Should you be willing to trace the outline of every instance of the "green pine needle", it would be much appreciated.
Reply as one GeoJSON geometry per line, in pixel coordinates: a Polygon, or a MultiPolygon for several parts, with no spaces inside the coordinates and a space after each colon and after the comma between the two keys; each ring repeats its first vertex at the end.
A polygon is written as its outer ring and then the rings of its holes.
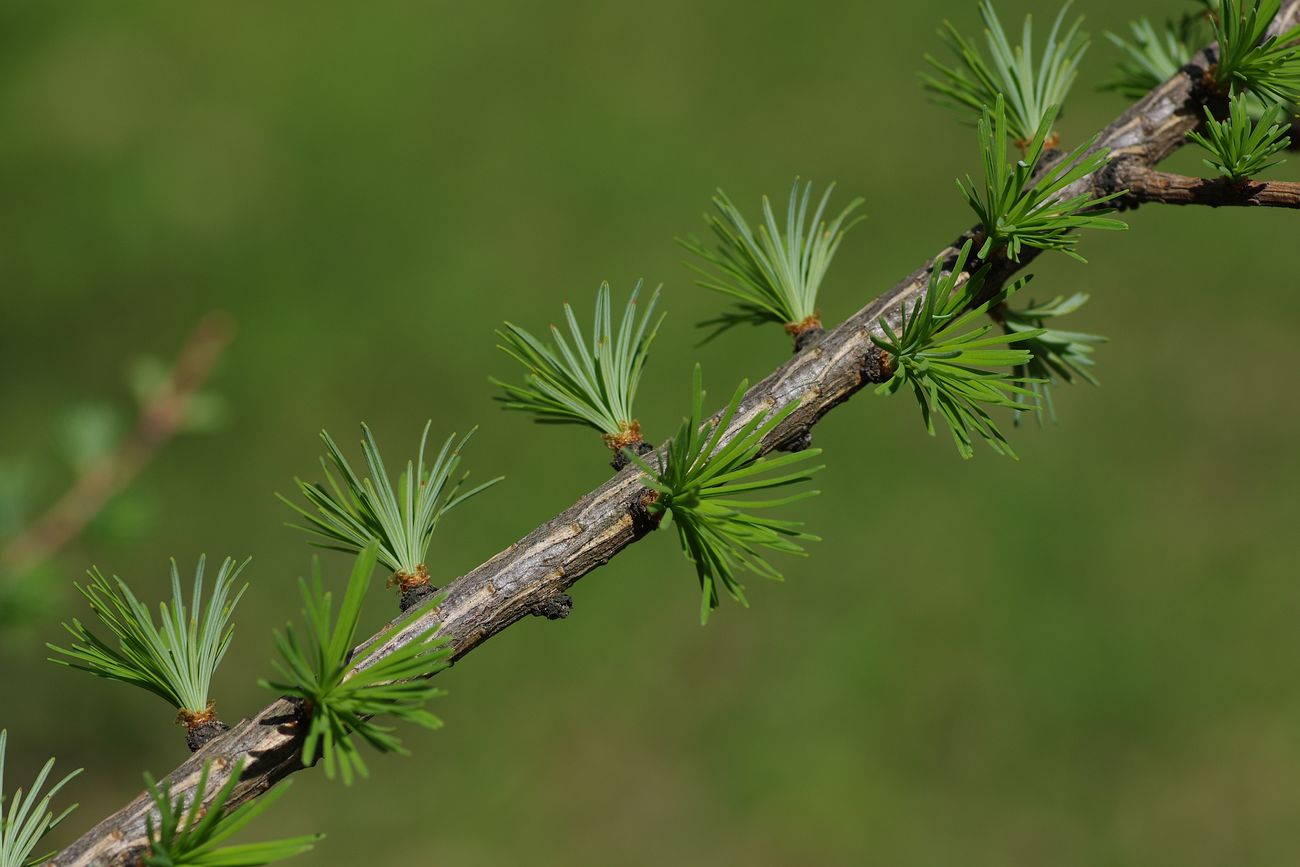
{"type": "Polygon", "coordinates": [[[1082,17],[1063,30],[1070,1],[1061,8],[1049,33],[1040,61],[1035,67],[1031,17],[1026,15],[1021,46],[1012,46],[990,0],[982,0],[980,7],[991,65],[972,42],[961,35],[949,21],[939,33],[959,60],[960,66],[949,67],[928,54],[924,57],[939,75],[922,75],[925,88],[937,94],[941,101],[974,114],[976,118],[1001,95],[1009,105],[1009,122],[1002,127],[1006,133],[1023,146],[1030,142],[1036,131],[1045,124],[1049,132],[1057,109],[1064,103],[1077,76],[1079,63],[1089,46],[1089,38],[1080,31],[1082,17]]]}
{"type": "Polygon", "coordinates": [[[291,625],[274,636],[282,659],[273,663],[281,680],[259,682],[266,688],[303,700],[311,715],[303,748],[304,767],[323,757],[327,778],[340,773],[345,784],[351,784],[355,773],[368,777],[368,770],[351,736],[355,734],[379,751],[408,754],[391,727],[377,723],[374,717],[386,716],[436,730],[442,722],[423,707],[429,699],[444,694],[426,679],[447,666],[450,650],[435,626],[396,649],[382,653],[389,641],[421,614],[418,610],[389,627],[353,656],[362,603],[379,553],[378,543],[372,542],[363,549],[355,563],[336,620],[333,615],[333,595],[324,590],[318,561],[313,562],[312,581],[299,580],[306,621],[306,640],[302,643],[291,625]]]}
{"type": "Polygon", "coordinates": [[[363,439],[361,445],[369,476],[362,479],[353,469],[333,439],[323,430],[321,436],[329,455],[321,459],[326,485],[294,480],[314,512],[276,495],[307,521],[306,525],[289,525],[318,537],[315,546],[357,554],[377,539],[380,560],[400,577],[427,579],[426,558],[435,529],[444,515],[501,480],[500,476],[461,493],[461,487],[469,473],[451,481],[461,462],[460,452],[474,433],[473,429],[458,441],[454,433],[447,438],[432,465],[426,468],[425,455],[431,421],[424,428],[415,464],[409,460],[394,490],[376,442],[368,426],[362,424],[363,439]],[[336,471],[342,479],[342,484],[334,477],[336,471]]]}
{"type": "Polygon", "coordinates": [[[1268,36],[1267,32],[1279,10],[1281,0],[1222,0],[1219,14],[1210,18],[1215,38],[1219,44],[1219,61],[1214,70],[1215,81],[1221,88],[1244,88],[1268,101],[1293,105],[1300,102],[1300,25],[1278,35],[1268,36]]]}
{"type": "Polygon", "coordinates": [[[204,801],[211,765],[205,761],[189,803],[182,794],[173,799],[166,783],[159,784],[146,772],[145,779],[147,790],[154,803],[157,815],[146,815],[146,826],[149,851],[140,858],[145,867],[258,867],[308,852],[324,835],[316,834],[259,843],[221,846],[223,842],[246,826],[282,796],[291,783],[286,782],[230,811],[226,807],[242,774],[244,763],[242,759],[236,763],[228,780],[205,808],[204,801]]]}
{"type": "Polygon", "coordinates": [[[1058,297],[1049,302],[1016,309],[1004,306],[999,312],[1004,329],[1011,334],[1034,332],[1038,334],[1020,344],[1031,354],[1030,361],[1017,371],[1029,384],[1037,399],[1033,401],[1019,400],[1027,409],[1033,413],[1041,426],[1045,410],[1052,423],[1057,421],[1052,389],[1056,382],[1072,383],[1079,379],[1095,386],[1099,384],[1092,373],[1094,346],[1108,341],[1103,336],[1048,327],[1048,321],[1073,313],[1089,300],[1088,294],[1077,293],[1069,297],[1058,297]]]}
{"type": "Polygon", "coordinates": [[[1203,15],[1187,15],[1177,23],[1167,23],[1161,31],[1147,18],[1131,22],[1132,41],[1108,31],[1105,36],[1126,55],[1117,65],[1115,77],[1102,85],[1102,89],[1117,92],[1130,99],[1139,99],[1171,77],[1193,58],[1198,47],[1208,40],[1208,35],[1202,38],[1198,24],[1205,20],[1203,15]]]}
{"type": "Polygon", "coordinates": [[[657,496],[646,508],[654,515],[668,514],[675,523],[684,553],[695,564],[702,590],[700,615],[702,624],[719,604],[719,583],[736,602],[747,605],[744,588],[735,575],[741,569],[766,578],[781,580],[781,574],[765,559],[760,549],[804,556],[805,550],[794,540],[815,541],[819,538],[800,531],[802,523],[758,517],[750,511],[780,507],[817,494],[814,490],[774,499],[750,500],[737,495],[773,490],[806,481],[823,466],[789,471],[791,467],[821,454],[818,448],[771,458],[758,457],[763,438],[795,409],[795,403],[778,410],[759,409],[725,446],[720,441],[736,414],[748,383],[742,382],[718,420],[702,422],[703,392],[701,368],[694,368],[692,412],[654,466],[629,451],[625,453],[645,474],[641,482],[657,496]]]}
{"type": "Polygon", "coordinates": [[[1234,95],[1230,102],[1229,117],[1222,121],[1216,120],[1207,106],[1206,111],[1205,135],[1192,130],[1187,137],[1210,153],[1211,158],[1203,161],[1230,182],[1241,182],[1285,161],[1271,159],[1277,154],[1284,151],[1290,146],[1289,123],[1284,123],[1284,108],[1280,105],[1270,105],[1265,108],[1257,123],[1252,121],[1248,104],[1243,95],[1234,95]]]}
{"type": "Polygon", "coordinates": [[[176,560],[171,561],[172,604],[159,603],[161,627],[155,626],[149,609],[137,599],[125,582],[115,576],[111,582],[96,568],[89,571],[90,584],[76,587],[86,597],[94,614],[116,638],[116,648],[94,634],[78,620],[62,624],[75,640],[68,649],[48,643],[49,649],[67,658],[50,658],[52,662],[76,668],[98,676],[139,686],[165,699],[176,708],[196,714],[208,711],[210,682],[233,637],[232,614],[248,585],[231,595],[232,587],[248,561],[237,565],[229,557],[221,563],[210,600],[202,599],[205,557],[200,556],[195,574],[189,610],[182,595],[176,560]]]}
{"type": "Polygon", "coordinates": [[[638,281],[623,312],[618,329],[614,331],[609,283],[603,283],[598,291],[590,342],[585,338],[569,304],[563,305],[572,345],[554,324],[550,328],[554,344],[548,346],[524,329],[509,322],[497,333],[504,343],[498,347],[528,369],[527,381],[522,387],[494,379],[490,380],[507,392],[501,399],[506,408],[534,413],[538,422],[588,425],[608,437],[616,437],[638,428],[632,407],[645,362],[663,316],[652,319],[660,290],[656,288],[642,311],[638,302],[642,284],[638,281]]]}
{"type": "Polygon", "coordinates": [[[935,435],[934,413],[942,415],[963,458],[973,457],[973,434],[984,440],[995,452],[1015,458],[1015,453],[985,407],[1023,408],[1021,401],[1036,399],[1026,380],[1012,376],[1011,371],[1029,364],[1031,356],[1026,349],[1001,348],[1042,336],[1044,330],[1034,329],[1012,334],[991,334],[993,324],[976,325],[976,319],[1024,286],[1030,278],[1026,277],[982,303],[976,304],[991,266],[986,264],[961,283],[974,242],[966,241],[950,273],[942,270],[942,259],[936,259],[924,295],[909,307],[903,306],[901,326],[897,334],[883,317],[879,321],[884,337],[871,336],[874,343],[885,352],[892,377],[877,388],[877,394],[895,394],[909,385],[919,405],[927,431],[935,435]]]}
{"type": "Polygon", "coordinates": [[[762,221],[755,230],[721,189],[712,200],[719,213],[704,215],[718,242],[715,251],[694,237],[677,240],[683,247],[700,257],[708,267],[688,263],[702,278],[697,284],[735,299],[736,307],[715,319],[700,324],[719,326],[708,339],[738,324],[775,322],[794,330],[818,324],[817,294],[833,259],[846,233],[865,217],[849,218],[864,202],[857,197],[827,223],[826,210],[835,185],[829,185],[810,214],[812,183],[805,184],[801,195],[797,178],[790,193],[784,228],[778,223],[768,197],[762,198],[762,221]]]}
{"type": "Polygon", "coordinates": [[[82,768],[69,773],[56,783],[42,796],[41,792],[53,768],[55,759],[48,758],[24,797],[24,789],[19,788],[8,798],[4,791],[4,772],[8,730],[0,730],[0,867],[33,867],[44,862],[53,856],[52,852],[37,856],[31,854],[38,842],[76,808],[76,803],[56,815],[50,808],[51,800],[68,782],[81,773],[82,768]]]}
{"type": "Polygon", "coordinates": [[[1085,261],[1075,251],[1078,229],[1127,230],[1125,222],[1101,216],[1113,209],[1100,207],[1123,194],[1119,192],[1097,198],[1085,192],[1062,200],[1061,193],[1071,184],[1101,169],[1108,161],[1107,150],[1091,150],[1097,139],[1080,146],[1035,181],[1034,172],[1043,154],[1046,136],[1055,118],[1055,109],[1047,110],[1022,160],[1008,163],[1005,102],[998,95],[993,110],[986,108],[977,128],[984,167],[984,188],[981,193],[970,176],[956,182],[982,224],[986,239],[977,256],[987,258],[992,251],[1005,245],[1008,257],[1019,262],[1023,247],[1060,251],[1080,261],[1085,261]]]}

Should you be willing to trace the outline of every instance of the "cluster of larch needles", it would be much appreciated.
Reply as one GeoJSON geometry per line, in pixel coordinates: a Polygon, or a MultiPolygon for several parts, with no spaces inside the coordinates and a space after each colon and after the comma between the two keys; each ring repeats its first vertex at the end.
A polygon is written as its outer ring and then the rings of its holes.
{"type": "Polygon", "coordinates": [[[1205,1],[1162,30],[1144,19],[1131,25],[1132,39],[1110,36],[1125,54],[1108,86],[1140,101],[1105,132],[1063,153],[1057,123],[1090,42],[1065,5],[1040,47],[1027,20],[1020,45],[1011,42],[990,2],[983,0],[984,46],[948,24],[942,34],[954,57],[930,60],[923,86],[975,124],[980,170],[956,182],[979,223],[915,274],[830,332],[823,330],[819,294],[837,251],[859,219],[860,199],[833,210],[832,189],[795,182],[782,221],[766,198],[754,223],[720,190],[706,219],[713,240],[684,239],[700,284],[732,304],[704,326],[719,332],[743,323],[780,326],[796,343],[796,356],[753,389],[742,381],[722,410],[706,418],[702,371],[695,368],[689,414],[658,449],[649,444],[633,403],[663,314],[655,315],[660,293],[635,288],[621,305],[608,285],[599,287],[589,332],[569,305],[547,339],[509,322],[498,332],[504,353],[523,368],[521,379],[496,381],[504,406],[546,422],[590,427],[614,454],[613,480],[478,569],[447,585],[429,558],[435,528],[448,514],[498,481],[469,485],[459,466],[470,436],[449,435],[429,461],[427,424],[414,457],[392,478],[369,429],[363,426],[361,470],[327,433],[320,481],[297,481],[298,499],[285,498],[314,545],[353,557],[350,578],[339,588],[318,559],[300,585],[304,623],[277,632],[274,676],[261,682],[280,699],[233,729],[220,721],[210,693],[215,672],[233,637],[235,608],[248,588],[234,586],[245,566],[225,559],[205,599],[205,563],[200,557],[187,603],[178,566],[171,565],[171,602],[159,605],[160,625],[126,581],[91,570],[84,594],[95,620],[70,622],[68,646],[52,645],[53,661],[148,690],[175,709],[197,754],[159,783],[146,774],[146,791],[59,854],[34,855],[42,838],[72,812],[51,806],[78,771],[50,785],[52,758],[29,788],[4,797],[5,732],[0,731],[0,867],[52,864],[247,865],[270,863],[308,851],[318,835],[231,846],[224,843],[285,791],[278,780],[317,761],[346,784],[369,773],[360,748],[406,752],[390,721],[440,726],[425,704],[438,693],[428,678],[527,613],[562,618],[571,604],[564,590],[629,544],[670,522],[699,582],[702,622],[725,596],[747,605],[743,575],[780,578],[771,554],[802,555],[813,536],[786,512],[805,496],[820,450],[807,448],[806,433],[822,414],[868,384],[879,394],[910,393],[929,434],[945,429],[966,459],[983,443],[996,453],[1015,456],[1000,419],[1056,417],[1051,388],[1076,381],[1095,383],[1093,353],[1104,337],[1060,327],[1088,298],[1081,294],[1023,301],[1031,277],[1015,275],[1045,251],[1075,257],[1082,230],[1126,228],[1112,210],[1148,202],[1300,206],[1293,184],[1255,179],[1280,161],[1300,96],[1300,0],[1205,1]],[[359,614],[381,564],[406,613],[357,646],[359,614]],[[1205,150],[1214,178],[1187,178],[1157,172],[1155,163],[1188,141],[1205,150]],[[1188,48],[1214,39],[1217,50],[1188,48]]]}

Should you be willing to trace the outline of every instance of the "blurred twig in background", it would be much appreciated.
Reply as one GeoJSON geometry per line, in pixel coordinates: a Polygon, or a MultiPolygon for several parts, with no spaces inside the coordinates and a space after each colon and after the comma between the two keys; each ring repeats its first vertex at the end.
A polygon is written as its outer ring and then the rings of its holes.
{"type": "Polygon", "coordinates": [[[59,499],[14,534],[0,550],[0,580],[14,580],[32,571],[74,540],[120,491],[131,483],[167,443],[187,427],[195,399],[235,334],[234,318],[222,312],[210,312],[202,318],[184,344],[174,365],[142,396],[138,418],[133,430],[112,449],[88,464],[59,499]]]}

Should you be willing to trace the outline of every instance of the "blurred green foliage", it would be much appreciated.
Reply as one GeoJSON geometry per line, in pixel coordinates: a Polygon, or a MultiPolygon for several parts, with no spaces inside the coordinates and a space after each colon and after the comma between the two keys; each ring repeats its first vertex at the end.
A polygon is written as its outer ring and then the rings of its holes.
{"type": "MultiPolygon", "coordinates": [[[[228,309],[241,325],[218,382],[231,407],[223,434],[177,439],[132,489],[156,507],[146,536],[87,535],[40,578],[36,619],[0,634],[0,722],[14,734],[13,779],[29,778],[47,754],[86,772],[71,789],[82,808],[51,839],[58,845],[137,794],[142,769],[168,769],[185,756],[182,732],[150,697],[46,664],[42,643],[81,610],[71,584],[91,563],[125,576],[144,597],[164,594],[168,556],[253,556],[250,588],[213,695],[232,719],[262,706],[275,626],[294,616],[310,552],[271,493],[315,472],[316,432],[370,422],[381,439],[409,442],[431,414],[439,431],[479,424],[473,469],[508,479],[451,517],[430,554],[435,582],[475,566],[609,475],[600,441],[500,411],[487,377],[515,375],[492,335],[502,318],[543,329],[565,298],[584,302],[602,281],[664,283],[665,320],[643,380],[637,411],[652,441],[671,433],[696,359],[718,383],[763,376],[790,353],[781,329],[739,329],[701,349],[693,323],[718,315],[719,298],[694,286],[672,238],[694,232],[716,186],[743,202],[782,193],[795,174],[867,199],[868,224],[844,243],[819,299],[831,325],[929,258],[971,221],[952,179],[979,168],[975,132],[924,98],[916,77],[942,18],[975,33],[974,2],[659,2],[100,3],[9,0],[0,6],[0,279],[1,455],[50,466],[67,408],[90,398],[122,399],[122,369],[142,353],[169,359],[203,311],[228,309]]],[[[1085,237],[1086,267],[1060,256],[1034,263],[1038,293],[1094,296],[1070,325],[1113,338],[1097,355],[1102,388],[1058,389],[1059,427],[1026,425],[1009,435],[1023,460],[959,460],[948,443],[919,434],[911,407],[862,394],[816,428],[830,471],[800,515],[826,539],[807,561],[787,563],[785,585],[751,581],[751,610],[725,609],[700,629],[690,571],[667,534],[645,540],[579,585],[568,621],[524,621],[442,676],[444,732],[402,731],[415,757],[375,756],[372,779],[346,792],[311,772],[277,808],[277,834],[330,832],[303,864],[580,865],[1197,865],[1294,863],[1300,856],[1300,645],[1296,632],[1300,406],[1284,397],[1300,358],[1293,217],[1281,212],[1142,208],[1128,232],[1085,237]],[[918,538],[917,526],[943,526],[942,542],[918,538]]],[[[1094,92],[1121,52],[1095,37],[1137,15],[1174,16],[1178,0],[1092,0],[1078,7],[1095,39],[1059,129],[1067,146],[1092,134],[1124,107],[1118,96],[1094,92]]],[[[1004,20],[1054,11],[1022,0],[998,4],[1004,20]]],[[[349,560],[327,558],[326,575],[342,586],[349,560]]],[[[1173,167],[1200,172],[1190,149],[1173,167]]]]}

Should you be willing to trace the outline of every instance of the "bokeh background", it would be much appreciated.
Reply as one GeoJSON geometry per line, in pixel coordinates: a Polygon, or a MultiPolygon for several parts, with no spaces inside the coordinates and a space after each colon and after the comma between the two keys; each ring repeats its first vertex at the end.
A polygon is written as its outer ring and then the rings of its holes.
{"type": "MultiPolygon", "coordinates": [[[[213,384],[227,408],[218,432],[178,438],[77,544],[25,581],[33,611],[0,633],[0,723],[11,731],[10,781],[28,778],[47,754],[87,770],[73,791],[82,806],[53,839],[65,843],[186,756],[181,732],[156,698],[45,663],[60,620],[87,613],[71,584],[94,563],[159,599],[169,557],[254,556],[234,646],[214,685],[223,716],[236,719],[262,706],[273,628],[298,613],[295,584],[310,554],[273,495],[314,470],[322,426],[349,442],[365,419],[393,458],[411,451],[426,418],[439,434],[483,425],[466,457],[475,474],[508,480],[452,517],[436,536],[431,568],[447,580],[483,561],[609,475],[599,439],[578,429],[540,427],[497,408],[487,376],[518,374],[493,344],[499,319],[544,328],[567,298],[587,309],[599,284],[663,283],[668,314],[638,404],[650,438],[663,438],[687,408],[690,368],[699,359],[716,396],[779,365],[790,349],[779,329],[742,329],[699,349],[696,322],[718,312],[720,299],[694,287],[673,236],[700,231],[709,193],[719,185],[752,212],[763,192],[782,200],[795,174],[866,197],[869,220],[848,238],[822,294],[827,320],[838,321],[927,258],[971,221],[952,178],[978,167],[973,131],[923,97],[915,77],[944,17],[976,33],[975,2],[566,2],[194,3],[7,0],[0,6],[0,455],[36,511],[68,485],[68,413],[107,403],[130,415],[127,372],[141,355],[170,359],[204,311],[228,310],[240,330],[213,384]]],[[[752,609],[727,606],[700,628],[694,575],[669,536],[647,538],[580,584],[567,622],[520,622],[444,676],[443,732],[408,731],[413,758],[373,757],[371,779],[348,789],[307,772],[252,836],[325,830],[329,838],[300,864],[581,865],[1233,865],[1300,861],[1300,642],[1297,631],[1297,334],[1296,221],[1288,213],[1149,209],[1131,215],[1132,231],[1087,237],[1085,266],[1054,256],[1035,263],[1037,298],[1086,290],[1095,298],[1071,325],[1113,336],[1099,354],[1103,387],[1062,390],[1060,426],[1014,432],[1020,463],[981,451],[971,463],[923,432],[911,400],[860,395],[816,428],[831,467],[802,513],[825,540],[778,585],[751,583],[752,609]]],[[[1175,15],[1177,0],[1080,2],[1096,40],[1061,128],[1069,141],[1092,133],[1124,107],[1095,88],[1117,56],[1100,35],[1135,14],[1175,15]]],[[[377,586],[367,616],[375,626],[393,612],[377,586]]],[[[1055,11],[1003,0],[1003,15],[1055,11]]],[[[328,569],[343,580],[347,559],[326,554],[328,569]]]]}

